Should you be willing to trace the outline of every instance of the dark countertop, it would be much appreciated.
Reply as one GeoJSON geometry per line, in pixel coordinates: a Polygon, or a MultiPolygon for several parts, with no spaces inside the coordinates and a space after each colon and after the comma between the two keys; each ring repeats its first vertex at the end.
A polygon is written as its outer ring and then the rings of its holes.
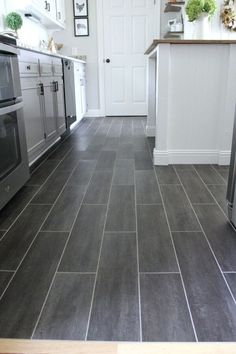
{"type": "Polygon", "coordinates": [[[145,53],[145,55],[147,55],[151,53],[157,46],[157,45],[162,44],[205,44],[209,45],[216,44],[236,44],[236,40],[201,40],[183,39],[155,39],[145,53]]]}

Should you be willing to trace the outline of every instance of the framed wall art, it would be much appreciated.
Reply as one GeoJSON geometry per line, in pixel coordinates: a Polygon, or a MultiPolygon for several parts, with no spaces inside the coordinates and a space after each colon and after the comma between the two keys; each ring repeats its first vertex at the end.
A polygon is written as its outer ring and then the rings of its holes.
{"type": "Polygon", "coordinates": [[[86,17],[82,17],[80,18],[74,18],[75,33],[75,37],[82,37],[89,36],[89,25],[88,18],[86,17]]]}
{"type": "Polygon", "coordinates": [[[74,17],[88,17],[88,0],[73,0],[74,17]]]}

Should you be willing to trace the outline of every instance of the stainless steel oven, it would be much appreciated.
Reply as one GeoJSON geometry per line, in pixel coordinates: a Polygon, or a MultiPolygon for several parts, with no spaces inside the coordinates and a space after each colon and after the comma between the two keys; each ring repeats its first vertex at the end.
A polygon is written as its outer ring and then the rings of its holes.
{"type": "Polygon", "coordinates": [[[17,51],[15,47],[8,45],[8,39],[6,38],[0,37],[0,209],[2,209],[5,205],[24,184],[25,184],[29,177],[29,169],[25,133],[22,96],[21,91],[17,51]]]}

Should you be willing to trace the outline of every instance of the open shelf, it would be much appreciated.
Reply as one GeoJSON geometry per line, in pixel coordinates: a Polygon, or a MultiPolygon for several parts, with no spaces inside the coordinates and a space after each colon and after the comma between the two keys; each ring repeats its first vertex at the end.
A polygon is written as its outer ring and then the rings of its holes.
{"type": "Polygon", "coordinates": [[[185,4],[184,0],[183,2],[174,2],[176,3],[171,2],[167,2],[166,5],[164,12],[166,13],[169,12],[180,12],[182,8],[182,7],[178,5],[183,5],[185,4]]]}

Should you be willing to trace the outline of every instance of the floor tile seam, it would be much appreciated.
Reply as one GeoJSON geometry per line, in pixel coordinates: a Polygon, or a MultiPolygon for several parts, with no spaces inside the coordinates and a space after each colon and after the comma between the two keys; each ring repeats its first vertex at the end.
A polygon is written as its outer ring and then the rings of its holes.
{"type": "MultiPolygon", "coordinates": [[[[53,277],[48,290],[42,306],[36,322],[31,335],[31,339],[33,339],[36,330],[42,315],[49,296],[52,288],[58,271],[63,257],[68,244],[71,238],[72,232],[78,216],[83,204],[83,201],[85,197],[88,187],[92,178],[92,176],[91,175],[90,180],[85,190],[84,194],[77,212],[72,225],[66,241],[60,257],[58,263],[53,277]]],[[[71,176],[74,172],[76,168],[77,167],[75,167],[69,176],[67,182],[68,182],[71,176]]],[[[66,187],[66,183],[64,187],[65,188],[66,187]]],[[[59,196],[60,196],[59,194],[58,198],[59,200],[59,196]]]]}
{"type": "Polygon", "coordinates": [[[31,202],[43,188],[49,179],[53,174],[59,165],[60,163],[60,161],[49,175],[47,179],[45,181],[40,187],[33,195],[32,197],[26,205],[22,210],[17,216],[6,231],[5,233],[0,240],[1,241],[3,240],[9,231],[17,221],[29,205],[31,205],[31,202]]]}
{"type": "Polygon", "coordinates": [[[165,203],[164,202],[164,198],[160,187],[158,177],[155,168],[154,169],[154,170],[158,186],[162,201],[163,205],[163,207],[169,231],[169,233],[176,260],[179,273],[180,273],[181,281],[185,299],[189,314],[193,332],[195,337],[196,342],[199,342],[198,337],[194,321],[190,305],[188,298],[188,296],[184,280],[180,265],[176,249],[173,238],[169,221],[168,216],[166,209],[165,203]]]}
{"type": "Polygon", "coordinates": [[[204,185],[205,187],[208,191],[217,205],[220,209],[224,215],[228,220],[228,217],[223,209],[220,205],[216,198],[215,197],[212,192],[208,187],[208,186],[204,181],[201,176],[198,172],[196,168],[195,167],[194,165],[194,169],[196,173],[204,185]]]}
{"type": "MultiPolygon", "coordinates": [[[[136,237],[136,249],[137,265],[137,269],[138,289],[138,295],[139,315],[139,328],[140,332],[139,337],[140,335],[140,341],[143,342],[143,333],[142,316],[142,312],[141,293],[140,274],[140,269],[139,250],[138,224],[137,197],[137,187],[135,170],[134,168],[134,200],[135,206],[134,204],[135,210],[135,217],[136,237]]],[[[133,119],[132,121],[132,127],[133,125],[133,119]]]]}
{"type": "Polygon", "coordinates": [[[227,184],[227,182],[217,169],[211,164],[212,169],[216,172],[219,177],[224,181],[224,184],[227,184]]]}
{"type": "MultiPolygon", "coordinates": [[[[94,281],[93,289],[92,294],[89,311],[88,317],[86,330],[85,337],[85,341],[89,340],[88,339],[88,337],[90,325],[92,313],[94,303],[95,293],[97,283],[98,275],[100,264],[101,257],[104,240],[106,227],[107,220],[110,202],[112,189],[113,184],[114,172],[114,167],[112,170],[112,175],[110,187],[109,192],[107,205],[104,219],[104,223],[102,233],[102,237],[99,250],[97,265],[96,269],[96,273],[94,281]]],[[[115,159],[116,161],[116,156],[115,159]]]]}
{"type": "MultiPolygon", "coordinates": [[[[203,235],[210,249],[212,255],[215,261],[220,273],[222,276],[223,280],[226,285],[231,296],[235,304],[236,304],[236,300],[231,289],[225,276],[222,270],[219,262],[214,251],[208,238],[201,223],[193,206],[183,184],[182,183],[182,187],[187,198],[191,208],[197,220],[203,235]]],[[[180,179],[180,183],[181,181],[180,176],[179,176],[177,172],[178,178],[180,179]]],[[[195,170],[195,167],[194,168],[195,170]]]]}

